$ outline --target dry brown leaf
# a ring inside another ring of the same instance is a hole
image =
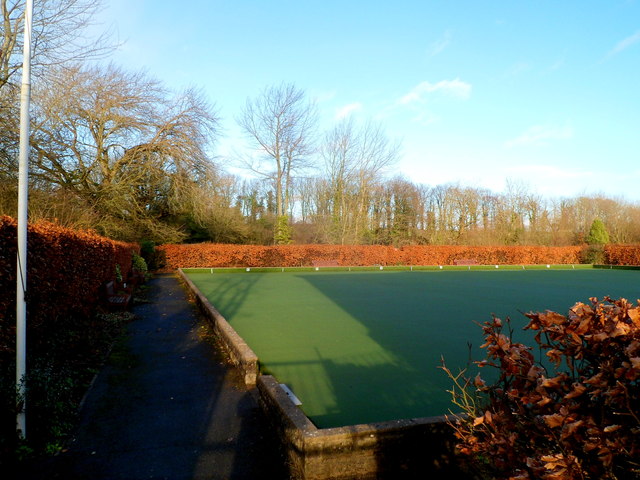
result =
[[[485,422],[488,423],[492,423],[492,415],[490,411],[488,410],[487,410],[484,415]]]
[[[537,365],[532,365],[527,373],[527,377],[529,380],[533,380],[537,378],[543,374],[545,370],[541,367]]]
[[[546,351],[546,355],[552,363],[553,363],[557,366],[561,363],[562,359],[562,352],[556,349],[552,349],[547,352]]]
[[[589,336],[590,339],[596,342],[600,342],[605,340],[610,336],[606,333],[602,332],[597,334]]]
[[[561,385],[563,384],[567,377],[563,374],[561,374],[549,379],[544,379],[541,384],[542,387],[549,388],[556,388]]]
[[[631,330],[631,326],[621,321],[617,321],[615,325],[615,329],[609,334],[613,338],[623,335],[627,335],[629,334]]]
[[[572,435],[573,435],[577,428],[583,425],[585,421],[581,420],[579,420],[565,425],[562,432],[561,438],[564,439]]]
[[[581,396],[587,389],[587,387],[583,385],[579,384],[573,384],[573,390],[564,396],[565,399],[572,399]]]
[[[589,330],[590,326],[591,323],[590,318],[583,318],[576,329],[576,333],[581,335],[585,333]]]
[[[567,319],[565,316],[553,311],[547,311],[541,315],[540,313],[540,318],[541,322],[548,326],[548,325],[552,325],[556,324],[558,325],[566,323]]]
[[[536,403],[536,405],[540,406],[544,406],[551,402],[553,400],[549,397],[545,396],[543,398]]]
[[[555,428],[561,426],[564,422],[565,417],[561,415],[557,414],[553,414],[551,415],[547,415],[543,416],[543,418],[546,424],[551,428]]]
[[[480,374],[477,374],[474,380],[474,385],[476,388],[480,388],[485,387],[486,383],[485,382],[481,377]]]
[[[631,356],[635,356],[636,352],[640,353],[640,341],[634,340],[625,348],[625,353],[631,357]]]

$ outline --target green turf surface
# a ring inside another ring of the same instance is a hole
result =
[[[511,316],[518,330],[528,320],[518,312],[551,309],[565,313],[577,301],[587,301],[590,296],[624,297],[634,300],[640,296],[640,271],[594,269],[556,270],[543,268],[538,270],[504,269],[484,270],[344,271],[306,271],[262,273],[239,271],[186,271],[190,278],[247,342],[259,357],[263,369],[290,387],[302,402],[305,413],[320,428],[444,414],[452,407],[446,390],[452,383],[438,367],[442,354],[450,367],[463,367],[468,359],[468,342],[472,342],[474,359],[484,358],[477,347],[482,343],[481,329],[472,322],[490,320],[492,312],[501,317]]]

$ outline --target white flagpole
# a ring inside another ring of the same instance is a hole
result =
[[[24,378],[26,373],[26,308],[25,293],[27,282],[27,227],[29,139],[30,135],[29,128],[30,119],[29,112],[30,97],[32,13],[33,9],[32,0],[26,0],[24,20],[24,38],[20,120],[19,178],[17,239],[18,243],[17,265],[16,306],[16,382],[18,393],[23,402],[21,411],[17,414],[16,425],[18,432],[22,437],[26,438],[25,392],[26,393]]]

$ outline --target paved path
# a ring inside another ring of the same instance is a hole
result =
[[[221,354],[202,337],[202,323],[177,279],[171,276],[153,278],[150,282],[149,303],[135,306],[133,310],[138,318],[129,325],[127,337],[115,346],[107,364],[98,376],[82,408],[79,428],[69,450],[56,458],[43,478],[104,480],[129,479],[250,479],[261,478],[278,480],[286,478],[281,455],[258,407],[254,393],[247,391],[234,371],[222,361]]]

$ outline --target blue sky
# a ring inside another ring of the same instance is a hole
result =
[[[257,96],[265,87],[283,82],[294,83],[316,101],[324,128],[348,114],[361,121],[374,120],[382,123],[389,137],[403,142],[402,158],[394,170],[410,180],[431,185],[451,182],[503,191],[507,180],[522,182],[547,198],[598,193],[640,202],[640,0],[497,1],[242,1],[109,0],[99,21],[114,28],[123,43],[112,60],[130,69],[142,68],[174,89],[201,86],[218,109],[225,135],[216,149],[223,165],[232,166],[234,153],[246,147],[235,120],[248,98]]]

